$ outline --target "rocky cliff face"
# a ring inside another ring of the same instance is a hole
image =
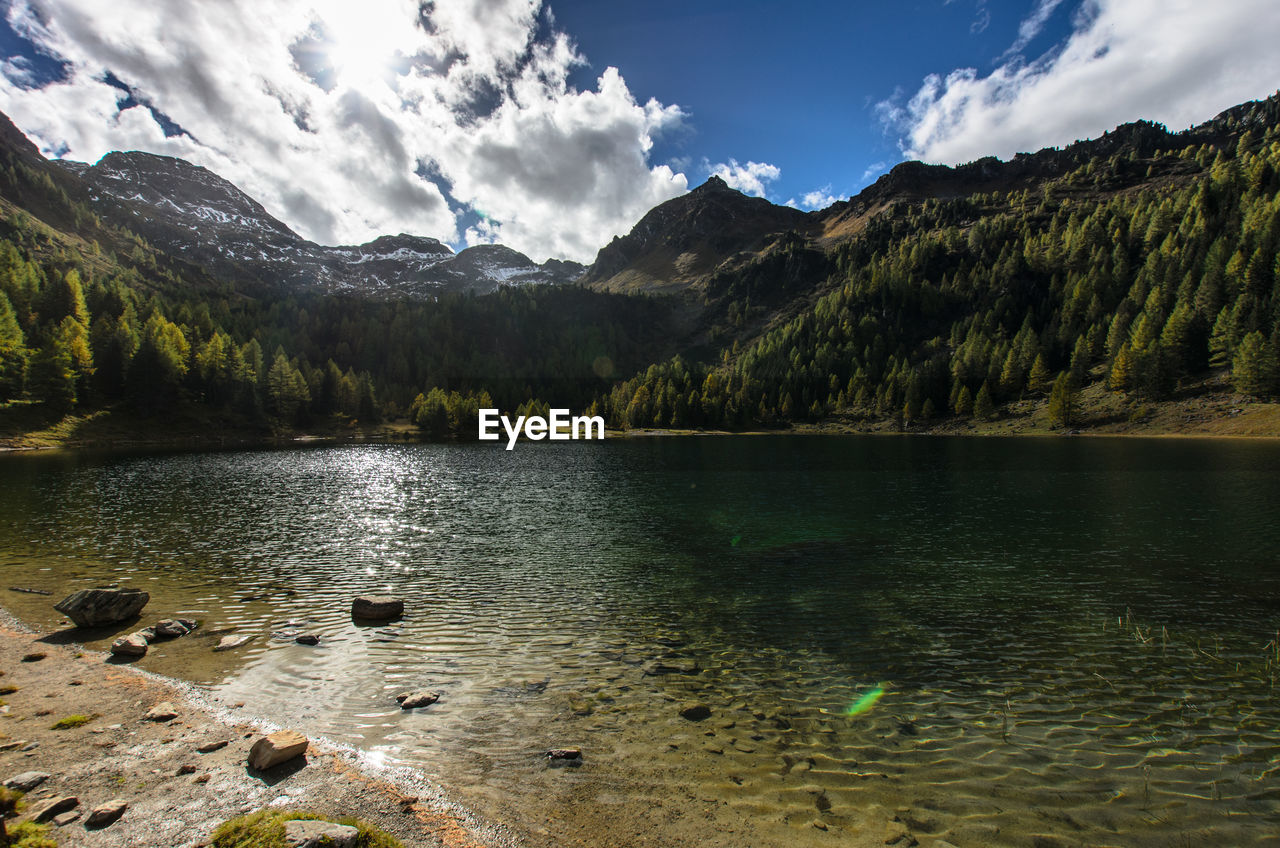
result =
[[[795,209],[775,205],[764,199],[749,197],[729,187],[720,177],[714,177],[687,194],[666,202],[649,211],[626,236],[618,237],[601,250],[582,278],[585,283],[601,289],[624,292],[677,290],[702,283],[722,265],[755,255],[786,232],[812,230],[814,222],[810,215]]]
[[[581,274],[582,265],[555,261],[538,265],[521,253],[499,246],[478,246],[457,254],[436,239],[409,235],[384,236],[362,245],[322,246],[301,238],[235,185],[208,170],[179,159],[138,152],[110,153],[94,165],[62,161],[55,164],[84,182],[93,208],[102,216],[130,228],[161,249],[207,267],[215,275],[233,281],[247,278],[262,285],[378,296],[432,296],[451,291],[492,292],[497,286],[539,282],[556,283],[573,281]]]

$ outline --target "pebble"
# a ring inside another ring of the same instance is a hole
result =
[[[203,754],[212,753],[225,747],[229,744],[227,740],[217,740],[215,741],[207,742],[197,747],[197,752]]]
[[[231,650],[242,646],[255,638],[251,635],[228,635],[222,637],[218,645],[213,648],[214,652],[219,652]]]
[[[25,663],[37,662],[46,658],[47,654],[43,652],[35,652],[26,654],[22,657],[21,661]]]
[[[439,693],[429,692],[414,692],[410,693],[404,693],[397,695],[395,699],[399,704],[402,710],[406,710],[429,706],[437,702],[440,696]]]
[[[177,717],[178,713],[177,708],[170,702],[165,701],[157,704],[153,707],[145,714],[144,719],[148,721],[161,722],[169,721]]]

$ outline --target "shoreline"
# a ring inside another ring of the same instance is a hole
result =
[[[60,844],[122,848],[145,844],[199,848],[221,821],[263,808],[307,810],[334,817],[355,816],[391,833],[410,848],[512,848],[518,840],[501,826],[480,822],[413,769],[373,764],[358,751],[309,734],[311,744],[305,756],[262,773],[246,767],[247,750],[259,736],[281,728],[263,719],[212,704],[196,685],[111,661],[109,654],[83,649],[70,629],[41,635],[0,606],[0,682],[16,690],[5,696],[0,713],[0,770],[3,780],[33,770],[52,775],[25,797],[32,808],[46,797],[77,797],[80,818],[52,829]],[[130,805],[121,820],[99,830],[84,827],[89,809],[116,798]],[[179,715],[167,723],[144,720],[147,710],[167,700]],[[83,726],[54,730],[51,723],[70,715],[93,716]],[[226,742],[225,746],[207,754],[196,750],[208,742]],[[38,661],[23,661],[32,654],[44,654]]]

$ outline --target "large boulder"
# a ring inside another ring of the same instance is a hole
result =
[[[307,737],[297,731],[289,730],[281,730],[259,739],[251,747],[248,757],[248,763],[254,769],[265,771],[275,766],[293,759],[305,753],[309,744]]]
[[[372,595],[356,597],[352,604],[351,614],[354,619],[375,620],[389,620],[402,616],[404,611],[404,601],[389,596]]]
[[[54,608],[70,618],[76,626],[86,628],[113,625],[131,620],[137,616],[149,600],[149,594],[142,590],[121,588],[97,588],[78,591],[56,604]]]

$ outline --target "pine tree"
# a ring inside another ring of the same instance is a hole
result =
[[[1043,394],[1049,385],[1050,373],[1046,362],[1042,353],[1037,356],[1029,374],[1027,387],[1030,392],[1034,394]]]
[[[1048,404],[1048,412],[1051,423],[1060,426],[1071,426],[1075,421],[1075,413],[1077,402],[1078,390],[1069,371],[1060,373],[1053,383]]]
[[[0,403],[19,396],[24,389],[28,364],[28,352],[25,345],[25,336],[17,321],[7,296],[0,291]]]
[[[974,402],[974,417],[983,420],[991,420],[995,415],[995,409],[993,399],[988,385],[984,381]]]
[[[1245,336],[1235,354],[1232,364],[1233,385],[1239,393],[1257,397],[1266,397],[1275,393],[1278,372],[1275,349],[1261,332],[1255,331]]]

